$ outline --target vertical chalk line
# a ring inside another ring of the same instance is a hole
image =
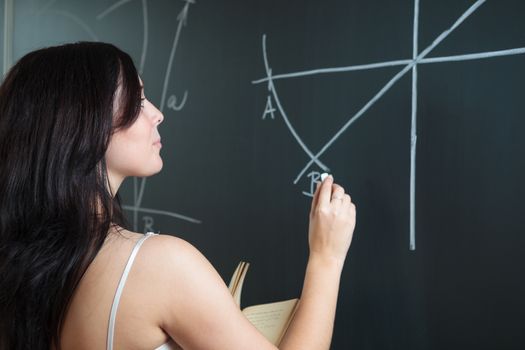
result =
[[[133,199],[134,207],[138,206],[137,205],[138,191],[138,179],[137,177],[133,177]],[[136,232],[138,229],[138,212],[137,210],[133,210],[133,227]]]
[[[14,17],[14,0],[5,0],[4,5],[4,17],[3,54],[3,76],[5,76],[11,67],[13,58],[13,51]]]
[[[412,68],[412,89],[411,112],[411,156],[410,179],[410,232],[409,241],[410,239],[409,248],[411,250],[415,250],[415,192],[416,170],[416,152],[417,130],[417,63]],[[412,57],[415,62],[418,54],[418,46],[419,0],[414,0],[413,41],[413,53]]]

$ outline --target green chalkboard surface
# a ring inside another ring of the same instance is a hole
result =
[[[358,210],[357,227],[342,277],[332,349],[525,349],[525,20],[525,2],[518,0],[401,0],[254,1],[112,0],[80,1],[19,0],[4,2],[3,14],[12,14],[12,29],[4,24],[3,48],[12,45],[3,59],[8,65],[32,49],[71,41],[96,40],[114,43],[132,55],[145,83],[146,96],[166,115],[161,127],[163,172],[146,179],[128,178],[120,190],[132,229],[173,234],[189,241],[206,255],[227,282],[240,259],[252,263],[243,290],[243,306],[299,297],[308,253],[307,228],[312,187],[321,172],[329,172],[350,192]]]

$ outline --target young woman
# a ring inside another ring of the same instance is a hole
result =
[[[158,126],[163,120],[162,113],[145,98],[141,80],[129,56],[111,44],[83,42],[42,49],[27,54],[11,69],[0,88],[0,349],[229,349],[276,349],[246,319],[235,304],[222,278],[199,251],[187,242],[171,235],[141,234],[126,230],[117,190],[127,176],[147,177],[162,170]],[[280,349],[328,349],[331,339],[341,270],[352,239],[355,222],[355,208],[348,194],[329,177],[317,186],[310,211],[309,242],[310,253],[300,302],[292,322],[281,344]]]

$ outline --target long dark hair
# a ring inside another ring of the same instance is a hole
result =
[[[0,87],[0,349],[49,349],[52,344],[59,348],[62,324],[74,291],[86,270],[101,248],[111,228],[127,227],[118,195],[111,193],[106,169],[105,154],[112,134],[131,125],[137,119],[140,109],[141,88],[138,74],[130,56],[111,44],[82,42],[36,50],[26,55],[13,66]]]

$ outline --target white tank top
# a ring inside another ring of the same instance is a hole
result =
[[[111,309],[109,323],[108,327],[107,346],[107,350],[113,350],[114,332],[117,309],[119,304],[123,289],[135,258],[142,244],[145,240],[151,236],[156,234],[152,232],[147,232],[135,245],[131,253],[120,280],[116,291]],[[173,350],[180,349],[174,341],[170,339],[171,340],[156,348],[155,350]]]

